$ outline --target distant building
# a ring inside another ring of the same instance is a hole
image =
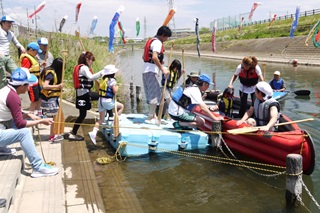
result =
[[[175,38],[179,38],[186,37],[191,35],[195,35],[195,29],[187,28],[180,28],[182,29],[178,29],[172,30],[172,37]]]

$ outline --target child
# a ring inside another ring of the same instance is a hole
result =
[[[124,108],[124,106],[122,103],[114,101],[114,97],[118,91],[118,87],[115,77],[114,78],[115,74],[118,70],[114,65],[108,65],[104,67],[102,79],[100,82],[99,96],[98,105],[99,115],[99,119],[95,124],[95,126],[92,131],[88,133],[92,142],[96,145],[96,135],[99,129],[99,127],[102,123],[104,121],[106,110],[111,110],[116,106],[117,111],[120,116]]]
[[[197,80],[199,76],[199,73],[197,72],[192,72],[186,77],[188,77],[184,83],[186,87],[189,87],[194,85]]]
[[[223,97],[221,99],[218,104],[219,110],[221,115],[225,116],[232,117],[233,97],[234,93],[234,89],[229,87],[225,89],[223,93]]]
[[[43,114],[49,117],[55,117],[58,111],[59,107],[59,99],[62,88],[63,89],[64,85],[61,81],[63,61],[61,58],[57,58],[53,60],[53,62],[50,67],[43,69],[40,75],[40,78],[39,83],[42,88],[40,95],[41,100],[42,98],[41,107],[43,111]],[[55,135],[53,129],[54,125],[50,125],[50,133],[49,140],[52,142],[58,142],[64,139],[62,135]]]
[[[165,95],[164,99],[165,99],[162,116],[162,119],[166,113],[167,110],[170,102],[173,90],[174,87],[179,80],[184,70],[181,70],[181,64],[179,60],[175,59],[175,61],[174,59],[169,67],[169,73],[166,86]],[[162,75],[162,80],[161,82],[163,87],[165,83],[165,75]],[[159,107],[158,105],[156,113],[158,114]]]

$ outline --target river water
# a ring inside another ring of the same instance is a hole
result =
[[[243,168],[185,156],[179,156],[167,153],[129,158],[120,165],[127,181],[139,200],[144,212],[241,212],[245,213],[256,212],[320,212],[320,210],[310,198],[304,189],[302,199],[305,206],[298,205],[292,209],[286,209],[285,204],[285,176],[273,177],[272,178],[259,175]],[[293,120],[303,119],[313,117],[315,121],[299,123],[299,126],[310,133],[314,141],[318,159],[320,155],[320,135],[319,131],[320,121],[319,117],[320,107],[320,68],[300,66],[294,67],[289,64],[277,64],[267,63],[265,75],[268,82],[272,78],[274,70],[279,70],[287,85],[287,90],[292,92],[303,89],[311,90],[311,95],[307,97],[298,97],[291,93],[281,102],[281,111]],[[211,76],[214,72],[216,76],[216,88],[223,91],[241,60],[224,60],[220,59],[189,56],[185,55],[185,67],[188,73],[192,71],[200,71]],[[123,82],[128,85],[131,80],[134,85],[142,85],[142,51],[125,51],[118,55],[118,63]],[[317,159],[315,171],[309,176],[303,175],[303,181],[319,204],[320,201],[320,163]],[[147,113],[147,108],[145,104],[131,104],[127,95],[126,102],[126,113],[136,112],[141,113]],[[197,150],[198,153],[221,156],[221,153],[209,149],[207,150]],[[235,81],[234,86],[238,95],[239,80]],[[173,54],[173,59],[181,59],[181,54]],[[125,89],[126,95],[129,90],[126,85]],[[168,54],[164,59],[168,60]]]

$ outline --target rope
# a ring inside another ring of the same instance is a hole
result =
[[[42,157],[45,163],[52,166],[56,165],[56,163],[52,161],[48,162],[45,160],[45,158],[42,146],[42,142],[40,133],[40,129],[38,127],[37,129],[38,135],[38,139],[40,143],[40,146]]]
[[[119,162],[121,162],[125,161],[127,157],[125,157],[123,158],[121,154],[120,150],[125,150],[125,148],[127,144],[128,143],[123,142],[121,143],[120,143],[114,155],[115,156],[105,157],[101,157],[96,159],[96,162],[100,164],[101,165],[109,164],[110,163],[115,161],[115,160]]]

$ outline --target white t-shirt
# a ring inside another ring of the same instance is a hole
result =
[[[198,87],[196,86],[191,86],[193,87],[188,87],[184,89],[183,94],[191,98],[191,104],[202,104],[205,102],[202,100],[202,96],[200,91]],[[185,113],[185,112],[189,112],[189,111],[180,106],[175,103],[175,101],[171,100],[169,105],[168,112],[170,114],[175,116],[179,116]]]
[[[143,73],[151,72],[155,72],[153,73],[158,74],[159,70],[158,66],[156,64],[147,62],[144,62]],[[156,39],[154,40],[153,40],[150,46],[150,49],[154,52],[160,53],[162,48],[162,44],[163,45],[161,41],[157,39]]]
[[[102,73],[101,71],[94,74],[91,73],[88,66],[84,65],[80,67],[79,73],[79,77],[84,76],[88,78],[89,80],[93,81],[99,78],[100,76],[101,78],[101,73]],[[81,88],[76,90],[78,96],[81,96],[89,92],[89,89]]]
[[[256,92],[255,91],[255,85],[253,86],[248,87],[243,85],[243,84],[240,83],[240,88],[238,89],[244,93],[249,94]],[[259,65],[256,65],[255,69],[258,76],[261,76],[262,75],[261,68],[260,69]],[[239,76],[239,75],[241,71],[241,63],[236,69],[235,73],[233,74],[238,76]]]

